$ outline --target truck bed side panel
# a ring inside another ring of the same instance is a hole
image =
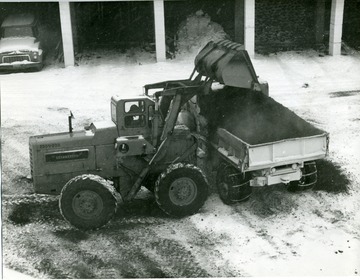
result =
[[[306,161],[314,160],[326,157],[328,146],[328,134],[324,133],[319,135],[299,138],[288,139],[280,141],[255,145],[250,145],[221,127],[217,131],[218,140],[217,143],[213,143],[214,146],[221,155],[234,165],[243,171],[252,171],[284,165],[296,163],[300,164]]]
[[[249,157],[248,170],[251,171],[273,166],[282,165],[313,160],[325,157],[327,152],[327,134],[324,134],[316,136],[292,139],[260,145],[252,146],[249,147]]]

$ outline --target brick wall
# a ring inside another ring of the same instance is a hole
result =
[[[343,30],[343,34],[342,39],[350,46],[358,50],[360,50],[360,0],[345,0],[344,11]]]
[[[255,23],[255,41],[256,51],[261,53],[285,50],[294,50],[315,47],[315,33],[316,1],[312,0],[301,0],[297,1],[281,0],[256,0],[255,5],[256,20]]]

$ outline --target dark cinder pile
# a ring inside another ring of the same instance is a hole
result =
[[[216,91],[212,94],[201,98],[200,103],[201,113],[206,117],[209,123],[209,128],[210,137],[214,136],[217,128],[223,128],[227,130],[249,144],[253,145],[272,142],[286,139],[318,135],[324,132],[316,128],[298,116],[293,112],[271,98],[259,93],[232,87],[226,87]]]

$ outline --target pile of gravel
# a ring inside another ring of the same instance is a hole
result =
[[[212,21],[209,15],[204,13],[201,9],[195,13],[189,16],[180,25],[177,34],[176,48],[178,53],[184,53],[193,52],[205,46],[209,41],[216,40],[224,39],[228,38],[228,36],[223,29],[221,25]]]
[[[293,112],[271,98],[261,93],[234,87],[225,87],[215,91],[210,95],[201,98],[200,103],[201,113],[208,121],[210,137],[215,136],[216,128],[223,128],[249,144],[253,145],[277,141],[294,138],[318,135],[325,132],[315,127],[298,116]]]

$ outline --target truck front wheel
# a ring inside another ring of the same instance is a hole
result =
[[[191,164],[177,163],[169,166],[165,172],[161,173],[155,185],[155,189],[154,190],[156,202],[163,211],[169,215],[173,216],[182,217],[196,213],[203,205],[207,198],[208,194],[208,184],[206,179],[201,170],[197,167]]]
[[[98,228],[104,225],[113,217],[116,212],[118,203],[118,195],[114,187],[107,181],[99,176],[88,174],[78,176],[72,179],[66,184],[62,190],[59,201],[59,205],[62,216],[72,225],[81,230],[89,230]]]
[[[302,171],[302,176],[299,181],[296,181],[290,182],[288,189],[291,192],[302,191],[306,190],[311,189],[316,185],[317,179],[317,172],[316,163],[317,162],[314,161],[310,162],[305,162],[303,167],[301,171]]]
[[[217,189],[220,197],[222,201],[226,204],[230,205],[239,202],[247,200],[250,196],[252,192],[252,189],[250,185],[250,178],[248,173],[243,174],[238,170],[232,166],[224,162],[220,164],[217,172],[216,181]]]

